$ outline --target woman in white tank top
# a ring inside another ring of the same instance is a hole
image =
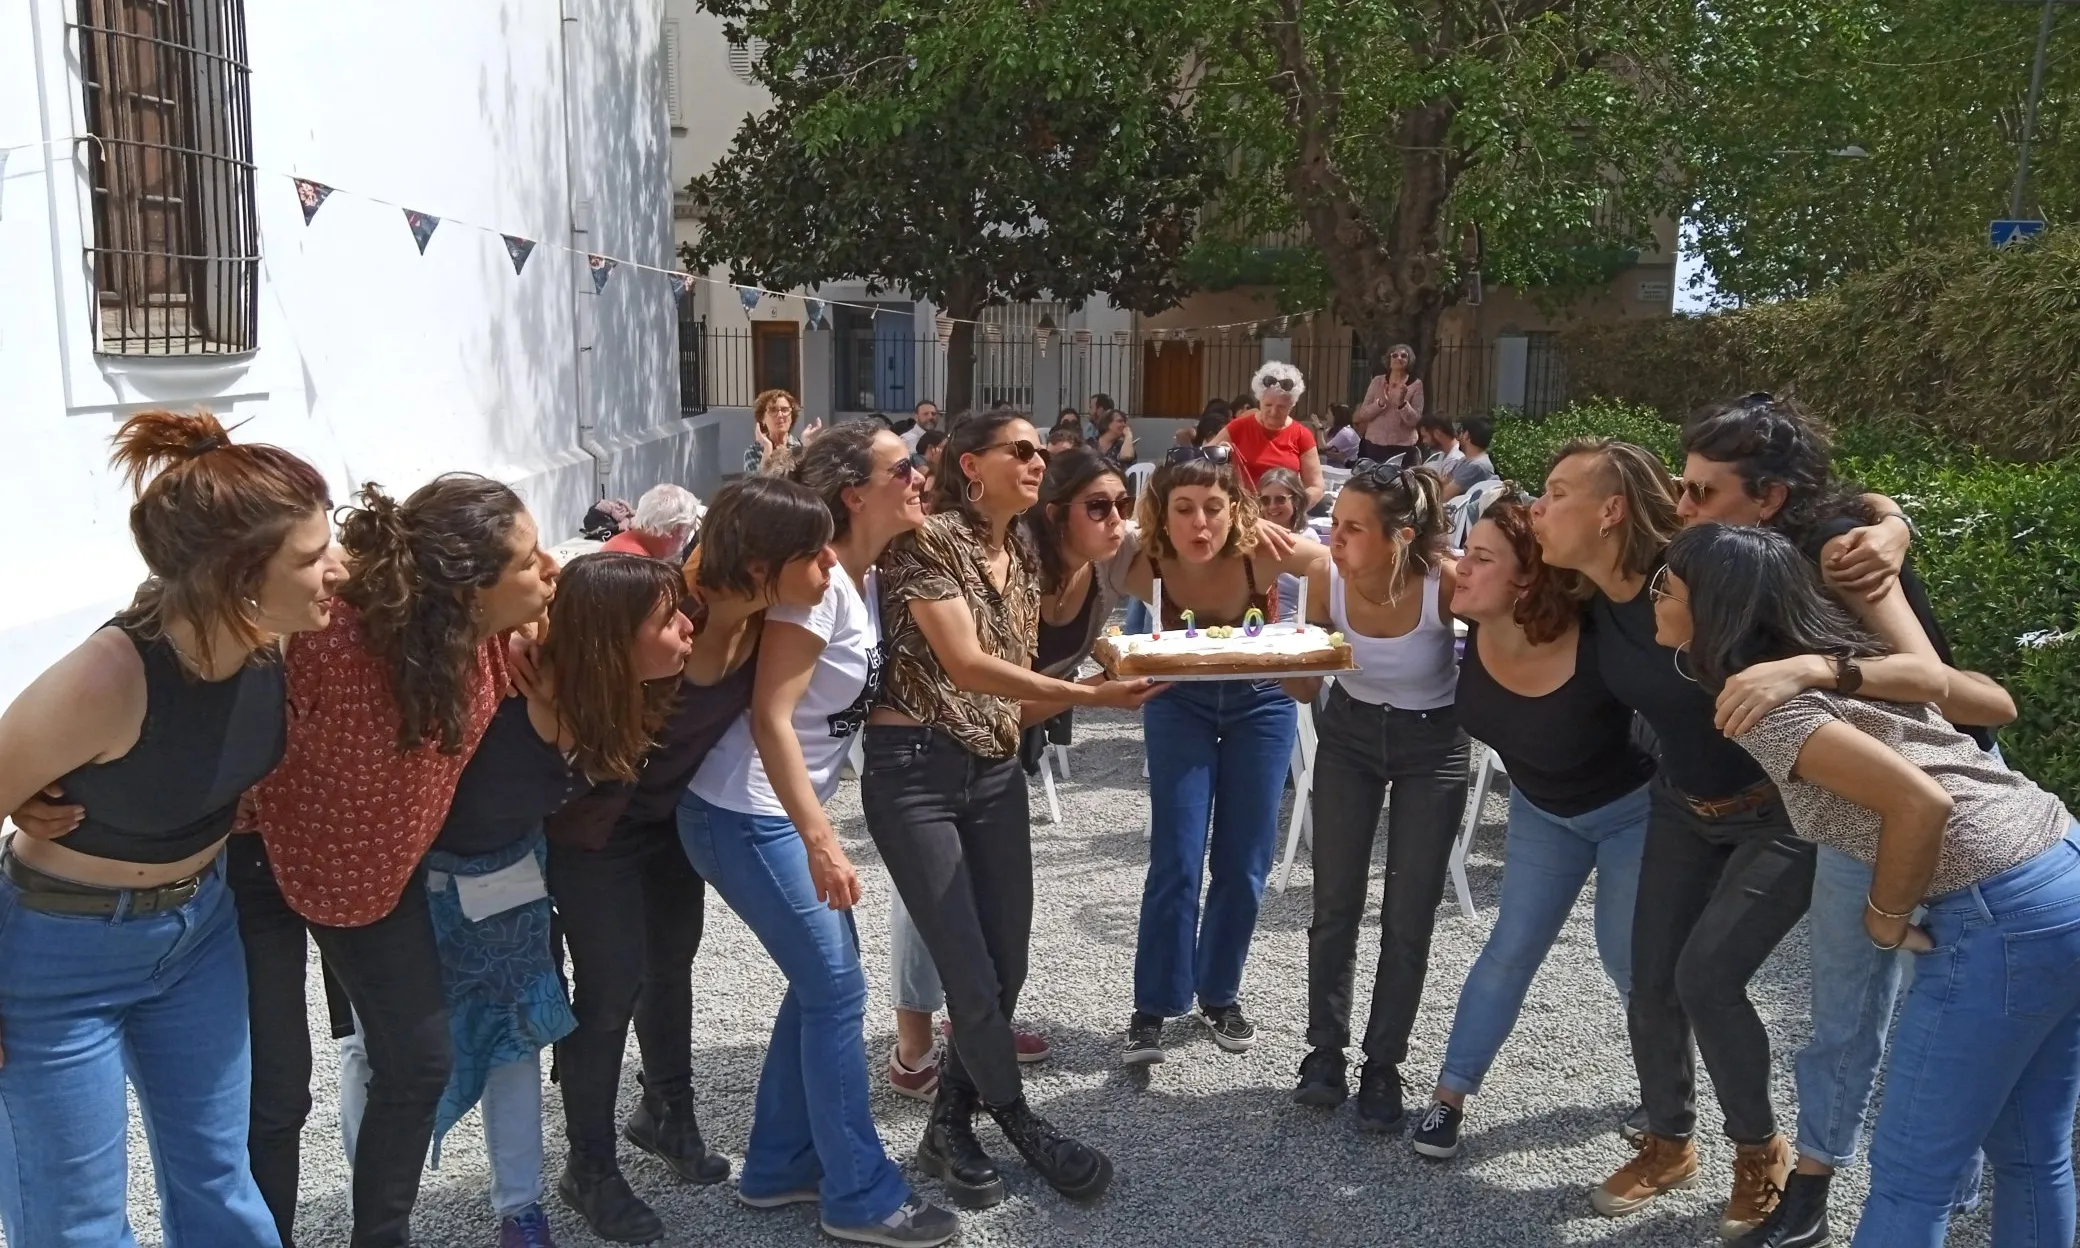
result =
[[[1436,912],[1466,798],[1470,742],[1454,711],[1458,667],[1449,604],[1455,571],[1445,556],[1441,480],[1429,469],[1361,468],[1345,486],[1334,507],[1330,564],[1311,574],[1310,620],[1343,633],[1359,671],[1338,676],[1318,717],[1319,744],[1315,768],[1314,913],[1309,932],[1309,1046],[1294,1098],[1300,1104],[1332,1109],[1348,1096],[1345,1049],[1350,1042],[1353,968],[1381,808],[1389,810],[1378,967],[1365,1032],[1356,1121],[1362,1131],[1398,1131],[1403,1115],[1400,1073],[1423,985]],[[1312,701],[1319,681],[1288,682],[1292,695]]]

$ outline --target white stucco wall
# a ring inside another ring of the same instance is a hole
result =
[[[66,143],[12,152],[0,191],[0,407],[10,428],[0,466],[0,703],[128,596],[142,572],[127,537],[127,495],[105,466],[109,437],[124,414],[142,407],[205,405],[246,423],[237,436],[289,446],[326,471],[341,502],[365,479],[403,494],[443,470],[479,471],[514,483],[550,534],[569,534],[603,482],[581,443],[581,423],[614,458],[606,490],[630,498],[660,480],[712,483],[717,466],[694,461],[700,425],[730,421],[730,412],[685,422],[678,413],[675,311],[665,278],[621,269],[596,298],[581,258],[540,247],[517,278],[498,236],[443,223],[422,258],[398,208],[336,193],[306,228],[288,174],[538,239],[670,267],[672,177],[661,54],[663,0],[474,0],[466,5],[363,0],[343,5],[246,5],[255,158],[262,257],[257,352],[231,363],[178,360],[146,366],[93,354],[90,275],[82,256],[83,164]],[[78,72],[63,28],[72,0],[30,0],[0,8],[0,147],[84,133]]]

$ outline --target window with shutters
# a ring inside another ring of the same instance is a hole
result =
[[[681,65],[681,39],[679,22],[667,19],[663,26],[663,54],[665,70],[665,91],[669,123],[673,128],[683,129],[686,125],[684,110]]]
[[[766,40],[750,35],[744,43],[731,42],[728,49],[728,64],[731,74],[743,83],[755,85],[757,81],[755,75],[755,65],[764,57],[767,47]]]
[[[97,351],[117,355],[204,355],[246,352],[256,345],[258,249],[243,0],[76,0],[78,55],[83,83],[91,190],[90,221],[83,222],[95,285]]]

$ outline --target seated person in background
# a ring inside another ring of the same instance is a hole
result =
[[[1452,468],[1464,460],[1465,456],[1458,443],[1455,426],[1450,419],[1436,414],[1425,414],[1418,423],[1416,434],[1418,451],[1423,457],[1422,464],[1448,476]]]
[[[936,474],[939,467],[941,451],[947,439],[947,433],[938,429],[931,429],[923,433],[918,439],[914,448],[914,454],[922,458],[927,468]]]
[[[1060,454],[1084,445],[1080,424],[1076,425],[1058,425],[1049,431],[1047,442],[1047,449],[1050,454]]]
[[[1178,445],[1202,446],[1223,431],[1232,418],[1230,405],[1216,400],[1209,403],[1194,427],[1178,429],[1175,440]]]
[[[1329,407],[1329,421],[1327,429],[1318,439],[1323,463],[1345,468],[1356,458],[1360,440],[1354,424],[1351,405],[1343,403],[1332,403]]]
[[[608,540],[601,549],[606,551],[650,556],[676,563],[681,562],[696,533],[704,509],[699,499],[691,491],[672,483],[662,483],[653,487],[640,498],[629,526]]]
[[[1460,496],[1485,481],[1496,479],[1498,475],[1487,452],[1493,431],[1493,420],[1483,416],[1472,416],[1462,422],[1457,443],[1464,458],[1449,469],[1443,495],[1446,500]]]
[[[1262,519],[1297,534],[1311,535],[1305,503],[1306,491],[1298,473],[1286,468],[1270,468],[1258,478],[1256,490],[1259,512]],[[1277,623],[1297,622],[1300,577],[1282,572],[1278,578]]]

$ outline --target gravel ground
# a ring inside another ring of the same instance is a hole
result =
[[[1444,1165],[1418,1159],[1403,1140],[1356,1133],[1348,1106],[1332,1114],[1295,1107],[1287,1098],[1305,1045],[1305,942],[1311,877],[1304,849],[1288,894],[1266,896],[1243,997],[1260,1030],[1256,1049],[1240,1057],[1221,1052],[1194,1023],[1170,1024],[1168,1061],[1143,1074],[1123,1071],[1114,1056],[1129,1011],[1134,929],[1146,860],[1139,718],[1112,713],[1080,717],[1059,827],[1048,826],[1038,781],[1034,782],[1037,906],[1032,971],[1019,1016],[1051,1037],[1054,1059],[1027,1072],[1030,1098],[1046,1115],[1112,1154],[1118,1177],[1096,1208],[1074,1207],[1043,1187],[986,1125],[983,1140],[1004,1161],[1011,1197],[1000,1208],[966,1217],[961,1242],[970,1245],[1135,1245],[1164,1243],[1511,1246],[1615,1242],[1637,1245],[1713,1245],[1731,1160],[1707,1086],[1700,1110],[1704,1181],[1620,1222],[1594,1216],[1586,1194],[1628,1155],[1614,1127],[1638,1100],[1620,1009],[1595,957],[1586,896],[1535,983],[1520,1022],[1472,1109],[1461,1159]],[[753,936],[712,897],[696,977],[696,1081],[711,1146],[741,1158],[769,1023],[785,985]],[[1465,921],[1448,892],[1437,923],[1429,984],[1405,1073],[1418,1100],[1436,1075],[1460,985],[1494,918],[1506,797],[1490,796],[1469,870],[1481,917]],[[667,1245],[791,1246],[824,1243],[809,1208],[760,1213],[737,1206],[727,1187],[678,1186],[660,1165],[623,1146],[627,1176],[668,1222]],[[495,1245],[478,1119],[473,1114],[448,1139],[440,1170],[427,1172],[414,1226],[426,1246]],[[306,1248],[343,1248],[349,1236],[348,1173],[336,1136],[336,1062],[321,1044],[314,1116],[306,1135],[299,1242]],[[866,885],[858,920],[872,992],[866,1030],[877,1081],[894,1033],[887,993],[887,883],[860,815],[856,785],[848,780],[831,808]],[[1776,1098],[1788,1130],[1795,1101],[1788,1060],[1805,1038],[1806,957],[1801,926],[1758,976],[1753,995],[1777,1042]],[[875,1111],[885,1142],[929,1197],[936,1188],[907,1165],[927,1112],[877,1083]],[[551,1221],[564,1248],[599,1244],[552,1194],[564,1146],[554,1086],[546,1090]],[[160,1243],[142,1133],[134,1131],[132,1205],[142,1243]],[[1843,1244],[1864,1191],[1860,1166],[1837,1180],[1837,1235]],[[1951,1245],[1987,1243],[1984,1211],[1953,1227]],[[1357,980],[1369,986],[1376,947],[1369,924]],[[633,1043],[623,1091],[624,1119],[635,1098]],[[314,1001],[313,1034],[326,1035],[321,1001]]]

